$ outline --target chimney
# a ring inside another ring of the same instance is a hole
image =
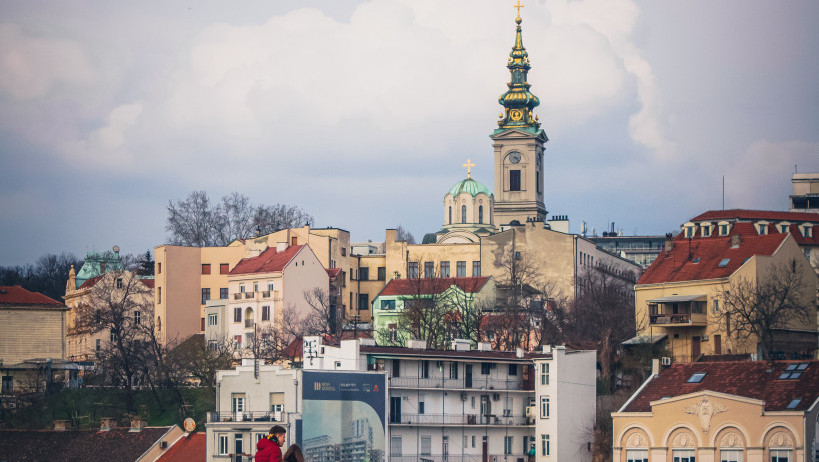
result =
[[[478,342],[477,345],[477,350],[480,351],[492,351],[491,344],[492,343],[486,342]]]
[[[521,348],[516,348],[516,357],[519,358],[523,358],[524,356],[524,350]]]
[[[288,245],[287,242],[278,242],[276,246],[276,250],[277,252],[281,252],[287,249]]]
[[[471,347],[471,341],[466,339],[454,339],[451,346],[452,350],[457,351],[469,351]]]
[[[146,426],[146,422],[143,418],[136,417],[131,420],[131,425],[129,431],[130,432],[141,432],[144,427]]]
[[[654,358],[653,360],[652,358],[651,369],[651,375],[655,375],[659,374],[660,370],[660,359],[658,358]]]
[[[731,237],[731,247],[734,248],[738,248],[741,244],[741,236],[738,234],[733,234]]]
[[[671,233],[666,233],[665,248],[665,252],[670,252],[673,248],[673,237]]]
[[[411,349],[426,349],[427,345],[425,340],[412,339],[407,342],[407,347]]]
[[[63,432],[66,431],[68,424],[69,420],[54,420],[54,430],[59,432]]]
[[[110,430],[115,427],[117,419],[110,417],[103,417],[102,419],[101,417],[100,430],[102,432],[106,432]]]

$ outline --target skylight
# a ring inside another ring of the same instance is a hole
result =
[[[810,363],[792,363],[787,366],[785,370],[778,378],[781,379],[796,379],[800,378],[802,374],[808,367]]]
[[[800,403],[802,399],[801,398],[798,398],[794,399],[788,404],[787,409],[795,409]]]
[[[700,257],[697,257],[693,259],[692,262],[693,263],[695,264],[700,262]]]
[[[706,375],[706,373],[695,373],[686,381],[689,383],[700,383]]]
[[[730,258],[727,258],[723,259],[719,262],[718,267],[726,267],[729,262],[730,262]]]

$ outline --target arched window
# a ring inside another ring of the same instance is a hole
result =
[[[478,221],[479,223],[483,223],[483,207],[481,204],[479,207],[478,214],[479,216]]]
[[[452,224],[452,206],[449,206],[448,213],[448,224]]]
[[[467,222],[466,215],[466,205],[462,205],[461,210],[461,221],[462,223],[466,223]]]

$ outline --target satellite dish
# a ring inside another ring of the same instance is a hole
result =
[[[191,417],[185,419],[183,423],[184,427],[185,430],[190,433],[194,431],[196,427],[196,423]]]

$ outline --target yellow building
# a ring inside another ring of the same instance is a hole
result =
[[[760,354],[758,338],[737,338],[736,329],[731,331],[730,322],[721,322],[721,294],[743,279],[755,286],[766,283],[770,279],[772,269],[791,264],[803,278],[803,300],[815,305],[816,275],[791,233],[761,233],[750,223],[733,223],[722,229],[715,229],[715,222],[710,229],[700,226],[696,234],[689,234],[686,230],[675,239],[668,241],[667,247],[645,272],[635,287],[636,316],[639,336],[666,337],[666,341],[675,361],[696,361],[700,355],[745,354]],[[788,320],[786,326],[775,331],[773,354],[812,358],[817,346],[816,313],[815,307],[809,320]]]
[[[613,462],[718,462],[813,462],[816,453],[817,435],[817,418],[819,414],[819,361],[773,363],[756,361],[751,362],[725,362],[681,363],[659,370],[659,364],[655,363],[653,374],[617,412],[613,412]]]

